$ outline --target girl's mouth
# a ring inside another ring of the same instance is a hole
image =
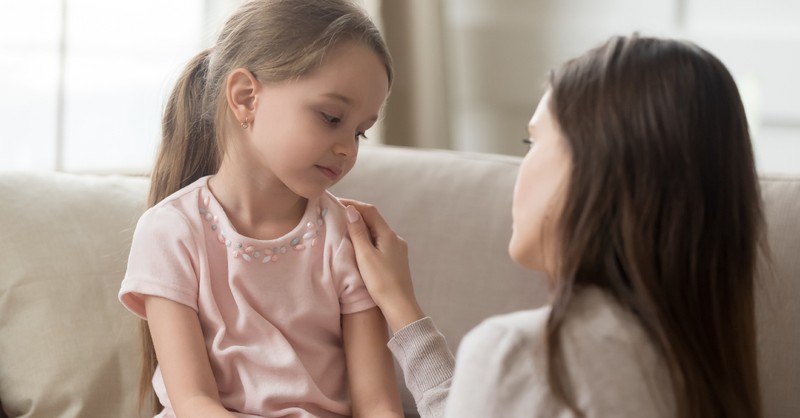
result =
[[[335,168],[334,168],[317,165],[314,167],[317,167],[321,172],[332,180],[334,180],[338,179],[342,171]]]

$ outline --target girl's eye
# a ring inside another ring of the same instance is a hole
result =
[[[323,112],[322,114],[323,118],[327,123],[335,125],[341,122],[341,118],[330,115]]]
[[[355,136],[356,140],[362,139],[367,140],[368,138],[365,134],[365,132],[359,131],[357,131]]]
[[[528,147],[532,147],[535,143],[536,142],[529,138],[523,138],[522,140],[523,144],[527,145]]]

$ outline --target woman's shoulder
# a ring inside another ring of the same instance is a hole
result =
[[[485,320],[466,334],[459,345],[458,352],[458,358],[468,361],[477,361],[495,364],[513,364],[536,369],[541,368],[544,349],[543,342],[550,310],[548,306],[537,309],[521,311],[491,317]]]
[[[510,339],[523,343],[535,343],[539,341],[545,330],[550,311],[549,305],[538,309],[520,311],[494,316],[483,321],[465,336],[465,340],[482,340],[488,337]]]
[[[561,330],[561,344],[567,370],[573,384],[578,403],[584,408],[597,412],[601,416],[611,415],[620,416],[669,416],[672,412],[671,384],[665,362],[636,316],[619,304],[613,296],[597,288],[585,288],[577,295]]]
[[[575,295],[562,328],[562,345],[566,346],[609,347],[620,348],[624,346],[635,348],[648,341],[643,329],[636,318],[620,306],[613,297],[600,289],[590,287],[581,290]],[[491,317],[483,321],[465,336],[462,345],[482,341],[508,341],[534,348],[541,347],[546,339],[546,332],[551,310],[548,305],[537,309],[520,311]],[[498,347],[498,344],[491,343],[487,346]]]
[[[618,350],[623,348],[636,349],[651,345],[641,324],[634,314],[621,306],[612,295],[596,287],[587,287],[580,290],[574,297],[563,325],[562,336],[565,345],[589,346],[596,348],[606,347]]]
[[[496,316],[485,320],[466,335],[459,346],[450,398],[447,407],[447,416],[556,416],[553,412],[558,410],[552,400],[548,390],[544,340],[549,308],[522,311]]]
[[[576,293],[559,334],[560,344],[569,381],[579,407],[590,415],[605,416],[632,416],[653,417],[668,416],[671,406],[668,377],[657,353],[634,316],[623,309],[612,296],[597,288],[586,288]],[[458,403],[464,411],[480,407],[467,399],[482,393],[503,394],[500,410],[540,411],[540,416],[553,416],[566,411],[549,389],[548,371],[547,326],[552,309],[546,306],[538,309],[522,311],[496,316],[485,320],[466,335],[459,346],[454,385],[464,394]]]

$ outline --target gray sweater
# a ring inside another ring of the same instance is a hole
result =
[[[518,312],[488,319],[467,334],[461,342],[457,362],[453,357],[442,334],[437,330],[430,318],[421,319],[398,331],[389,343],[389,347],[397,359],[404,373],[407,387],[415,399],[421,418],[456,417],[571,417],[576,416],[555,398],[549,386],[545,345],[545,330],[550,308]],[[562,329],[562,340],[568,376],[577,405],[587,417],[675,417],[675,405],[666,367],[636,319],[602,291],[590,287],[577,295]]]

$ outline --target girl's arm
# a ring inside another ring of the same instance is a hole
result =
[[[170,401],[177,417],[218,417],[234,418],[233,414],[224,409],[219,399],[218,390],[211,368],[197,313],[188,306],[163,298],[154,296],[145,296],[145,306],[149,328]]]
[[[351,200],[339,199],[347,208],[348,230],[355,252],[361,276],[371,296],[381,309],[394,333],[389,346],[403,371],[407,387],[414,397],[420,416],[424,418],[437,418],[443,416],[451,385],[455,361],[443,335],[437,330],[430,318],[426,318],[416,301],[409,267],[406,242],[393,231],[374,206]]]
[[[343,315],[342,322],[344,344],[352,401],[352,414],[354,418],[365,417],[374,418],[403,418],[403,413],[395,377],[393,361],[390,353],[386,347],[388,337],[384,318],[379,308],[375,307],[364,311]]]

